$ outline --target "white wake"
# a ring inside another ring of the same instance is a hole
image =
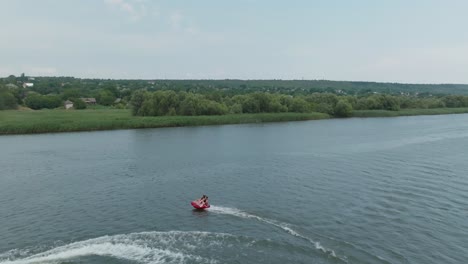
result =
[[[292,235],[303,239],[313,244],[316,249],[321,251],[326,254],[336,258],[338,258],[346,262],[346,259],[341,258],[337,257],[336,253],[333,250],[323,247],[320,243],[300,234],[291,228],[288,224],[276,221],[271,219],[265,218],[252,214],[242,211],[236,208],[225,207],[219,206],[213,206],[213,204],[210,208],[210,212],[235,216],[237,217],[254,219],[274,226],[280,228],[288,233]]]
[[[188,262],[207,263],[217,263],[217,261],[188,253],[198,244],[203,240],[204,244],[219,243],[216,240],[206,241],[206,237],[224,238],[232,235],[222,233],[170,231],[168,232],[148,232],[127,234],[123,235],[105,236],[60,246],[40,253],[32,254],[18,250],[13,250],[0,254],[0,264],[28,264],[51,263],[57,263],[82,257],[91,256],[104,256],[133,261],[139,263],[184,263]],[[179,251],[173,251],[175,247]],[[25,255],[30,255],[26,257],[20,257]]]

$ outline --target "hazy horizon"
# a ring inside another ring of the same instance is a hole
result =
[[[104,80],[108,80],[117,81],[122,80],[139,81],[137,80],[146,81],[203,81],[230,81],[228,80],[237,81],[314,81],[337,82],[347,82],[378,83],[398,84],[409,85],[468,85],[468,83],[421,83],[401,82],[379,81],[353,80],[340,80],[318,79],[246,79],[224,78],[202,78],[198,79],[192,78],[191,79],[187,78],[183,79],[181,78],[177,79],[147,78],[115,78],[83,77],[71,76],[49,75],[41,75],[43,76],[35,75],[25,75],[26,77],[39,78],[48,78],[53,77],[62,78],[60,77],[68,78],[85,79]],[[11,75],[12,75],[19,78],[20,74],[10,74],[10,75],[1,77],[0,78],[6,78]]]
[[[6,41],[0,42],[0,76],[25,74],[29,76],[65,76],[94,79],[197,80],[319,80],[421,84],[468,84],[468,35],[464,33],[468,20],[465,12],[468,8],[468,2],[459,0],[443,1],[429,0],[378,2],[363,0],[344,2],[336,0],[324,2],[299,0],[292,2],[242,0],[234,2],[225,2],[209,0],[195,2],[132,0],[88,0],[78,1],[64,0],[2,0],[0,8],[6,11],[0,18],[0,32]]]

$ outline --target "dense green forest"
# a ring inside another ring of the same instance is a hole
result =
[[[81,98],[95,98],[98,105],[119,108],[131,108],[134,115],[150,116],[171,115],[216,115],[245,113],[280,112],[321,112],[336,116],[349,116],[353,110],[393,110],[419,108],[468,107],[468,85],[456,84],[411,84],[309,80],[123,80],[83,79],[71,77],[30,77],[23,75],[0,78],[0,109],[15,109],[21,106],[36,109],[63,107],[64,100],[73,101],[75,109],[83,109],[87,107]]]
[[[420,109],[454,107],[468,107],[468,96],[454,95],[449,95],[441,97],[430,97],[424,98],[405,96],[398,96],[386,94],[373,94],[365,96],[345,95],[338,95],[330,93],[314,93],[307,95],[288,95],[276,93],[260,92],[236,95],[232,96],[228,94],[217,93],[205,94],[197,94],[189,92],[163,91],[150,92],[142,90],[138,90],[133,93],[130,103],[133,115],[148,116],[185,115],[189,116],[198,115],[216,115],[250,113],[275,113],[288,112],[303,113],[318,112],[340,117],[347,117],[352,115],[353,110],[386,110],[397,111],[401,109]]]

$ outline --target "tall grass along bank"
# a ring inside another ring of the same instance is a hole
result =
[[[90,131],[103,130],[169,127],[232,124],[295,121],[313,120],[330,118],[328,114],[318,113],[270,113],[248,114],[219,115],[209,116],[154,116],[148,117],[132,116],[129,110],[121,109],[99,109],[95,110],[83,110],[79,111],[61,110],[8,110],[0,111],[0,135],[13,134],[24,134],[58,132]],[[432,115],[468,113],[468,108],[436,108],[432,109],[406,109],[397,111],[377,110],[354,110],[351,117],[388,117],[422,115]]]
[[[168,116],[148,117],[132,116],[129,110],[111,109],[103,109],[101,110],[84,110],[80,111],[54,110],[22,111],[10,110],[4,111],[0,111],[0,134],[23,134],[57,132],[89,131],[100,130],[171,127],[230,124],[273,122],[312,120],[329,118],[329,115],[320,113],[271,113],[249,114],[224,115],[212,116]]]

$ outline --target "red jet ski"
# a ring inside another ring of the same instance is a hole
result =
[[[203,209],[201,210],[208,208],[210,208],[210,205],[208,203],[204,204],[206,203],[202,203],[198,200],[194,200],[196,201],[192,201],[191,204],[195,209]]]

